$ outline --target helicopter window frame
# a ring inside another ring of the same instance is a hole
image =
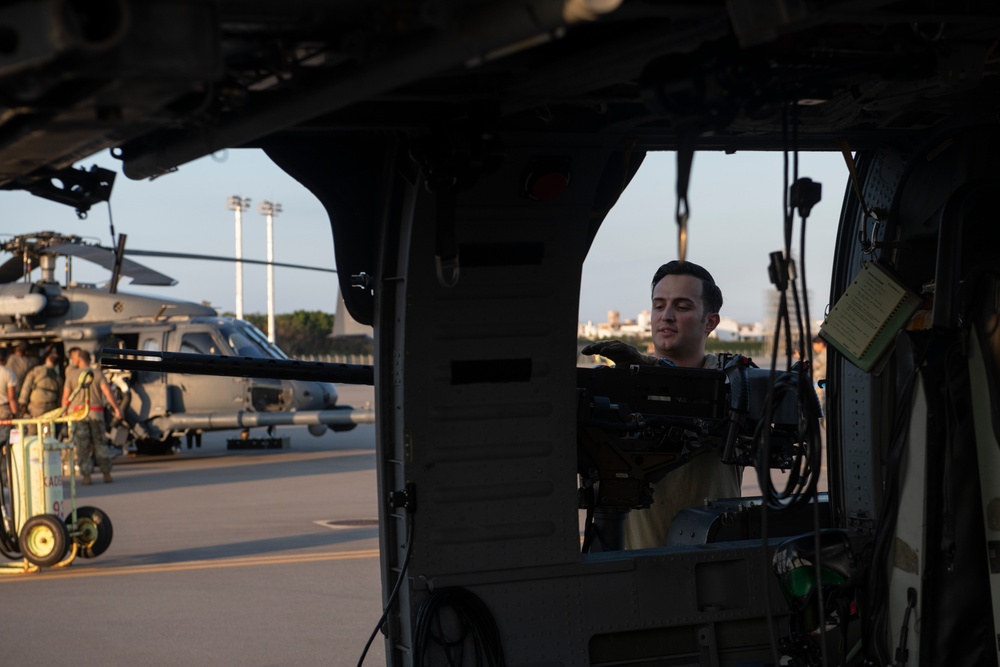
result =
[[[152,335],[144,335],[142,339],[140,350],[158,352],[162,350],[162,333],[159,339]],[[139,358],[144,360],[157,361],[158,357],[145,356]]]
[[[235,327],[221,327],[220,332],[226,339],[226,341],[233,350],[236,356],[263,359],[273,358],[269,350],[260,346],[258,342],[254,340],[243,331]]]
[[[234,328],[239,330],[244,335],[254,342],[267,353],[271,356],[263,358],[289,359],[287,354],[265,336],[262,331],[250,322],[242,321],[238,321],[233,324]]]
[[[212,334],[213,332],[209,330],[198,330],[183,333],[180,342],[180,351],[184,353],[203,354],[217,356],[226,356],[223,351],[223,345]],[[191,342],[196,337],[200,338],[202,342],[207,339],[211,344],[207,351]]]

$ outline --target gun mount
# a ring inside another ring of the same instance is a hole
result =
[[[816,430],[808,426],[819,418],[819,403],[807,377],[797,370],[773,372],[755,367],[749,358],[734,356],[720,369],[698,369],[658,366],[578,368],[578,470],[580,477],[581,508],[588,510],[587,531],[597,521],[604,545],[620,546],[621,525],[630,510],[647,508],[655,501],[651,485],[700,454],[716,455],[726,464],[791,470],[804,480],[813,463],[807,441]]]

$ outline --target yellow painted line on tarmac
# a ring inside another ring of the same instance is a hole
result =
[[[113,567],[104,569],[96,568],[53,568],[45,569],[41,572],[48,575],[43,579],[115,576],[135,574],[149,574],[256,566],[267,566],[329,561],[346,560],[379,557],[379,549],[322,553],[314,553],[216,560],[192,561],[176,563]],[[23,574],[6,574],[0,575],[0,584],[18,581],[38,580],[39,573]]]

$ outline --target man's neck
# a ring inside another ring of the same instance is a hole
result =
[[[706,355],[703,349],[702,351],[690,355],[682,356],[667,354],[658,354],[658,358],[667,358],[679,367],[700,368],[704,366]]]

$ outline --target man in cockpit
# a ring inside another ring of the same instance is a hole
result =
[[[630,345],[617,341],[602,341],[585,347],[582,354],[598,354],[624,364],[658,364],[694,368],[721,368],[721,359],[705,350],[707,337],[719,324],[723,297],[711,274],[700,265],[675,260],[662,265],[654,274],[651,285],[652,312],[651,329],[655,357],[643,354]],[[660,480],[653,483],[653,504],[647,509],[631,511],[627,519],[625,541],[627,549],[634,549],[667,545],[670,522],[681,509],[703,505],[705,501],[740,496],[742,468],[724,464],[715,454],[705,453],[694,457],[685,465],[668,473]]]

